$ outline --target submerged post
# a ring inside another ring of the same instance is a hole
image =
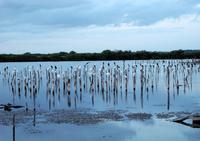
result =
[[[15,141],[15,113],[13,116],[13,141]]]

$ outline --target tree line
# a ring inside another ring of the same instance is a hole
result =
[[[30,53],[18,54],[0,54],[0,62],[19,62],[44,61],[86,61],[105,60],[141,60],[160,59],[200,59],[200,50],[176,50],[168,52],[148,51],[138,51],[134,52],[130,51],[120,51],[122,50],[117,51],[105,50],[100,53],[77,53],[73,51],[69,52],[63,52],[48,54],[34,54]]]

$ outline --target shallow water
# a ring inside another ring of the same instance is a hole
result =
[[[58,139],[62,141],[67,139],[74,140],[153,140],[157,139],[162,140],[199,140],[200,130],[195,129],[163,119],[159,119],[156,115],[160,113],[178,113],[187,112],[190,114],[200,112],[200,65],[195,63],[190,60],[171,60],[163,62],[162,60],[155,61],[152,60],[148,61],[104,61],[104,72],[103,76],[104,88],[104,92],[101,91],[102,87],[97,88],[97,83],[94,83],[94,91],[90,90],[90,83],[93,78],[96,81],[101,79],[100,71],[103,61],[83,62],[42,62],[20,63],[0,63],[1,72],[0,79],[0,104],[5,104],[10,103],[16,105],[21,105],[25,107],[21,109],[13,109],[9,116],[1,109],[0,130],[0,140],[5,141],[14,139],[18,141],[22,141],[27,139],[32,140],[45,140],[52,141]],[[23,83],[25,76],[26,67],[31,74],[33,69],[43,77],[37,83],[37,91],[34,95],[33,90],[25,92]],[[61,76],[59,84],[60,91],[54,87],[52,81],[47,86],[46,69],[52,67],[57,66],[55,71]],[[122,86],[121,90],[119,81],[115,90],[113,90],[113,80],[108,81],[107,73],[110,68],[113,72],[118,64],[122,77]],[[12,115],[19,110],[25,110],[26,107],[29,110],[36,109],[35,114],[22,116],[16,115],[15,120],[16,124],[15,131],[13,132],[13,122]],[[125,115],[131,113],[147,113],[152,115],[152,117],[144,120],[130,119]],[[63,85],[64,71],[68,71],[68,74],[71,78],[70,96],[65,91]],[[77,93],[75,89],[73,76],[78,67],[81,71],[82,91],[79,90],[79,81],[77,84]],[[20,82],[20,86],[16,82],[14,90],[11,85],[11,79],[14,68],[16,68],[17,78]],[[48,120],[53,115],[63,116],[70,119],[70,121],[63,119]],[[87,77],[85,81],[84,77],[83,68],[87,63]],[[91,73],[93,65],[96,65],[96,74],[94,78]],[[133,74],[137,75],[136,76],[135,92],[133,88]],[[146,79],[141,79],[141,64],[144,67],[143,74]],[[128,83],[126,92],[126,77],[125,79],[126,71],[128,72]],[[4,66],[8,66],[8,74],[5,76]],[[169,77],[167,77],[167,67],[170,63]],[[87,111],[80,115],[75,113],[78,111]],[[137,65],[136,72],[132,73],[134,65]],[[178,64],[178,69],[176,75],[174,66]],[[114,111],[117,115],[113,113],[104,113],[107,111]],[[117,121],[116,116],[124,116]],[[71,114],[69,115],[62,115],[61,112]],[[173,83],[178,81],[179,87]],[[97,113],[95,116],[87,113]],[[82,88],[84,83],[86,84],[86,88]],[[106,79],[108,86],[106,89]],[[6,118],[11,120],[6,122]],[[73,67],[71,74],[71,66]],[[12,134],[15,133],[15,138]],[[158,63],[159,68],[156,67]],[[99,122],[93,122],[97,120]],[[20,87],[20,92],[18,88]]]
[[[200,133],[199,129],[194,129],[175,124],[175,123],[163,121],[164,120],[152,120],[143,122],[133,121],[128,121],[108,122],[99,124],[91,125],[84,125],[62,124],[40,124],[34,127],[28,124],[18,125],[16,128],[15,139],[20,141],[25,140],[35,141],[36,140],[42,141],[45,140],[50,141],[61,140],[59,141],[72,140],[80,141],[84,140],[89,141],[96,140],[100,140],[108,141],[112,140],[119,141],[125,140],[126,141],[137,140],[135,141],[147,140],[151,141],[155,140],[160,140],[164,141],[173,140],[190,141],[188,140],[198,141],[200,137]],[[12,140],[13,133],[12,132],[12,128],[8,126],[1,126],[1,140],[4,141],[8,140]]]

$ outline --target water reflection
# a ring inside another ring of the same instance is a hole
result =
[[[12,134],[13,140],[14,141],[15,141],[15,114],[13,114],[13,128],[12,132],[13,130],[13,136]]]
[[[160,140],[167,141],[171,139],[177,140],[188,141],[192,139],[192,140],[197,141],[199,140],[199,132],[198,130],[194,130],[180,126],[172,122],[168,122],[156,120],[149,120],[151,121],[139,122],[134,121],[122,122],[121,121],[115,122],[108,122],[101,124],[94,125],[88,126],[83,126],[79,125],[79,126],[67,124],[41,124],[41,127],[43,131],[43,135],[42,136],[29,133],[20,135],[19,133],[16,138],[15,135],[15,126],[13,129],[13,141],[16,139],[21,141],[26,140],[27,140],[28,137],[30,141],[39,140],[50,140],[55,139],[55,137],[61,141],[66,140],[66,137],[67,139],[80,141],[85,140],[96,140],[115,141],[126,140],[130,141],[135,140],[143,141],[150,140],[148,141],[155,140],[155,135]],[[65,134],[60,134],[64,132],[62,131],[71,131],[69,132],[65,132]],[[18,130],[24,130],[19,127]],[[36,129],[31,127],[30,127],[30,129]],[[79,135],[77,137],[77,133],[78,131]],[[50,131],[49,129],[51,129],[51,133]],[[89,139],[88,137],[89,134]],[[9,138],[4,138],[7,139]]]
[[[200,123],[198,122],[199,123],[195,123],[193,120],[192,123],[183,122],[179,122],[179,124],[181,124],[191,128],[200,128]]]
[[[54,109],[59,105],[62,105],[63,101],[67,101],[67,106],[76,108],[90,99],[91,106],[97,106],[104,103],[113,105],[114,106],[121,104],[125,100],[125,104],[131,103],[137,105],[137,100],[140,104],[140,109],[146,108],[145,105],[161,98],[154,95],[161,93],[167,95],[166,101],[167,99],[166,109],[170,111],[171,93],[175,101],[176,94],[178,97],[181,92],[185,93],[190,93],[194,90],[193,87],[194,76],[199,74],[200,70],[200,64],[197,64],[198,60],[152,60],[150,61],[145,61],[111,62],[97,62],[100,64],[87,62],[76,66],[71,66],[65,69],[64,65],[59,66],[55,65],[45,66],[41,64],[37,66],[28,66],[11,68],[7,66],[3,67],[1,74],[4,89],[8,87],[12,96],[13,104],[15,104],[16,99],[22,103],[25,103],[34,109],[39,105],[43,105],[42,101],[44,101],[43,93],[45,92],[49,110]],[[138,100],[136,98],[138,94]]]
[[[33,112],[33,126],[36,126],[36,109],[34,109]]]

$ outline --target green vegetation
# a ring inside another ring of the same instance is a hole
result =
[[[103,52],[99,53],[77,53],[73,51],[69,52],[70,53],[64,52],[48,54],[36,54],[26,53],[18,55],[16,54],[1,54],[0,57],[0,62],[9,62],[36,61],[82,61],[89,60],[87,61],[98,60],[137,60],[142,59],[140,60],[157,59],[200,59],[200,50],[177,50],[169,52],[159,52],[139,51],[135,52],[127,51],[120,51],[122,50],[116,51],[104,50]]]

